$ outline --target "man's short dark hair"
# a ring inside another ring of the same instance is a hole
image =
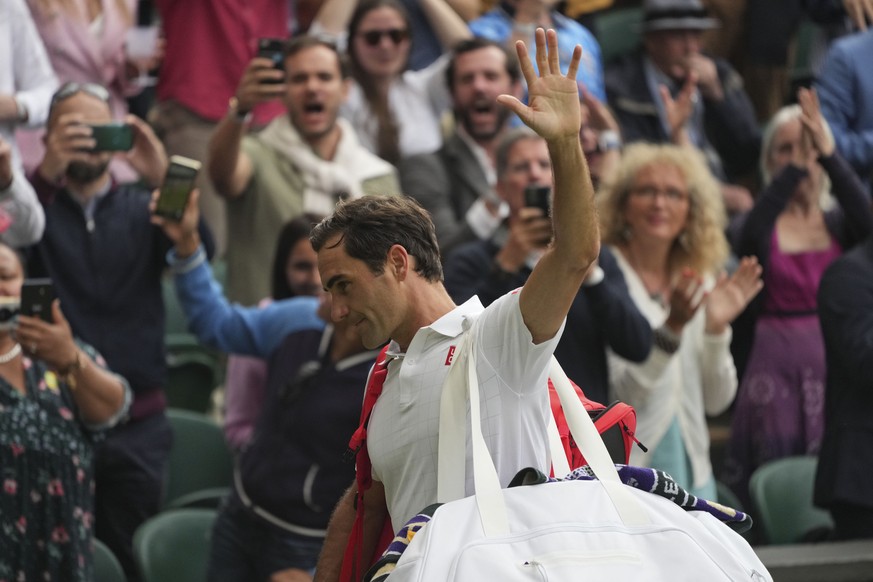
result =
[[[374,274],[382,274],[391,246],[398,244],[404,247],[408,254],[416,258],[415,271],[429,282],[442,281],[443,275],[439,250],[434,225],[427,211],[410,197],[366,196],[338,204],[334,213],[313,228],[310,239],[317,253],[336,235],[341,236],[336,245],[343,244],[346,252],[350,257],[363,261]]]
[[[350,77],[350,70],[348,60],[344,53],[340,52],[334,42],[325,38],[318,36],[306,34],[294,37],[288,41],[285,47],[283,60],[287,61],[288,58],[306,49],[319,46],[324,47],[330,50],[336,55],[342,80]]]
[[[517,143],[523,140],[543,140],[543,138],[533,130],[526,126],[521,126],[509,130],[502,136],[497,145],[495,152],[495,171],[498,178],[502,177],[508,169],[509,157],[512,150]]]
[[[474,37],[460,41],[454,48],[446,70],[446,80],[450,93],[454,88],[455,80],[454,76],[455,72],[456,61],[459,56],[467,53],[491,47],[495,48],[504,54],[505,60],[505,69],[510,78],[513,83],[518,82],[521,76],[519,65],[517,59],[514,54],[507,50],[505,46],[492,40],[480,37]]]

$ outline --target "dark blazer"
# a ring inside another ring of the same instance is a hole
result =
[[[606,246],[602,246],[598,263],[604,272],[604,280],[599,284],[581,287],[570,308],[563,334],[555,351],[555,356],[569,377],[582,388],[588,398],[608,405],[608,370],[606,358],[607,347],[630,361],[641,362],[647,358],[652,345],[652,331],[647,319],[640,313],[630,296],[623,276],[614,256]],[[494,268],[494,258],[499,249],[491,241],[477,241],[461,246],[448,258],[445,269],[445,285],[454,301],[460,303],[475,295],[487,306],[502,295],[523,285],[532,271],[524,267],[516,274],[507,274]]]
[[[418,201],[432,216],[442,256],[447,257],[449,252],[461,244],[479,239],[465,220],[465,214],[472,204],[481,196],[487,195],[491,190],[484,172],[470,148],[455,132],[445,142],[441,149],[434,153],[412,156],[400,162],[399,170],[402,192]]]
[[[873,480],[869,469],[873,466],[873,236],[865,242],[835,261],[823,275],[818,294],[818,307],[826,353],[827,375],[825,402],[825,430],[819,458],[814,494],[815,504],[826,507],[837,501],[873,508]]]
[[[743,175],[755,170],[760,146],[760,128],[751,102],[743,87],[741,76],[724,60],[714,59],[718,74],[723,86],[724,98],[721,102],[704,99],[704,122],[706,139],[720,156],[726,176],[716,176],[722,179]],[[605,73],[605,80],[608,102],[620,124],[623,140],[627,143],[642,141],[657,143],[667,143],[671,140],[661,123],[654,97],[650,92],[644,68],[644,51],[638,51],[607,67]]]

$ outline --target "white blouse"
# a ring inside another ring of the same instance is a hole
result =
[[[611,395],[633,406],[637,414],[636,436],[651,452],[645,453],[637,447],[632,448],[630,464],[649,467],[651,453],[657,447],[672,423],[677,419],[693,474],[693,487],[702,487],[713,474],[709,454],[709,433],[705,415],[716,415],[726,410],[734,398],[737,387],[737,374],[729,348],[732,335],[730,327],[720,335],[705,334],[705,310],[702,306],[682,331],[680,347],[674,354],[669,354],[654,345],[646,361],[636,364],[608,351]],[[626,281],[631,296],[654,330],[666,321],[669,311],[649,295],[642,281],[618,248],[612,247]],[[706,284],[714,283],[710,277]]]

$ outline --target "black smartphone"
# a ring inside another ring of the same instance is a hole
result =
[[[46,322],[53,323],[52,311],[51,307],[52,303],[56,296],[51,279],[45,278],[26,279],[22,284],[20,314],[35,317],[39,317]]]
[[[525,206],[528,207],[540,208],[547,217],[549,214],[550,208],[551,188],[547,186],[532,185],[525,188],[524,192]]]
[[[194,187],[196,178],[201,166],[199,161],[181,156],[175,155],[170,157],[170,162],[155,209],[155,214],[176,221],[181,220],[190,195]]]
[[[287,40],[279,38],[260,38],[258,42],[257,57],[266,58],[273,62],[273,68],[280,70],[284,72],[284,52]],[[265,81],[269,83],[282,83],[282,80],[274,79]]]
[[[131,125],[124,123],[119,123],[115,122],[113,123],[90,125],[92,132],[92,136],[96,143],[91,151],[97,152],[104,151],[129,151],[133,146],[133,130]]]

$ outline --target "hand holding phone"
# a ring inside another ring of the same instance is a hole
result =
[[[52,303],[56,297],[51,279],[45,278],[26,279],[22,284],[20,313],[27,316],[41,318],[44,322],[53,323],[52,310]]]
[[[170,159],[170,163],[155,207],[155,214],[178,222],[182,219],[186,207],[198,173],[201,167],[201,162],[186,157],[173,155]]]
[[[277,38],[259,38],[258,43],[257,57],[269,59],[273,64],[274,69],[284,72],[284,52],[286,43],[285,39]],[[284,82],[284,79],[267,79],[262,82],[274,84],[280,84]]]
[[[531,185],[524,189],[525,207],[539,208],[543,211],[544,216],[548,217],[550,211],[551,187],[547,186]]]

